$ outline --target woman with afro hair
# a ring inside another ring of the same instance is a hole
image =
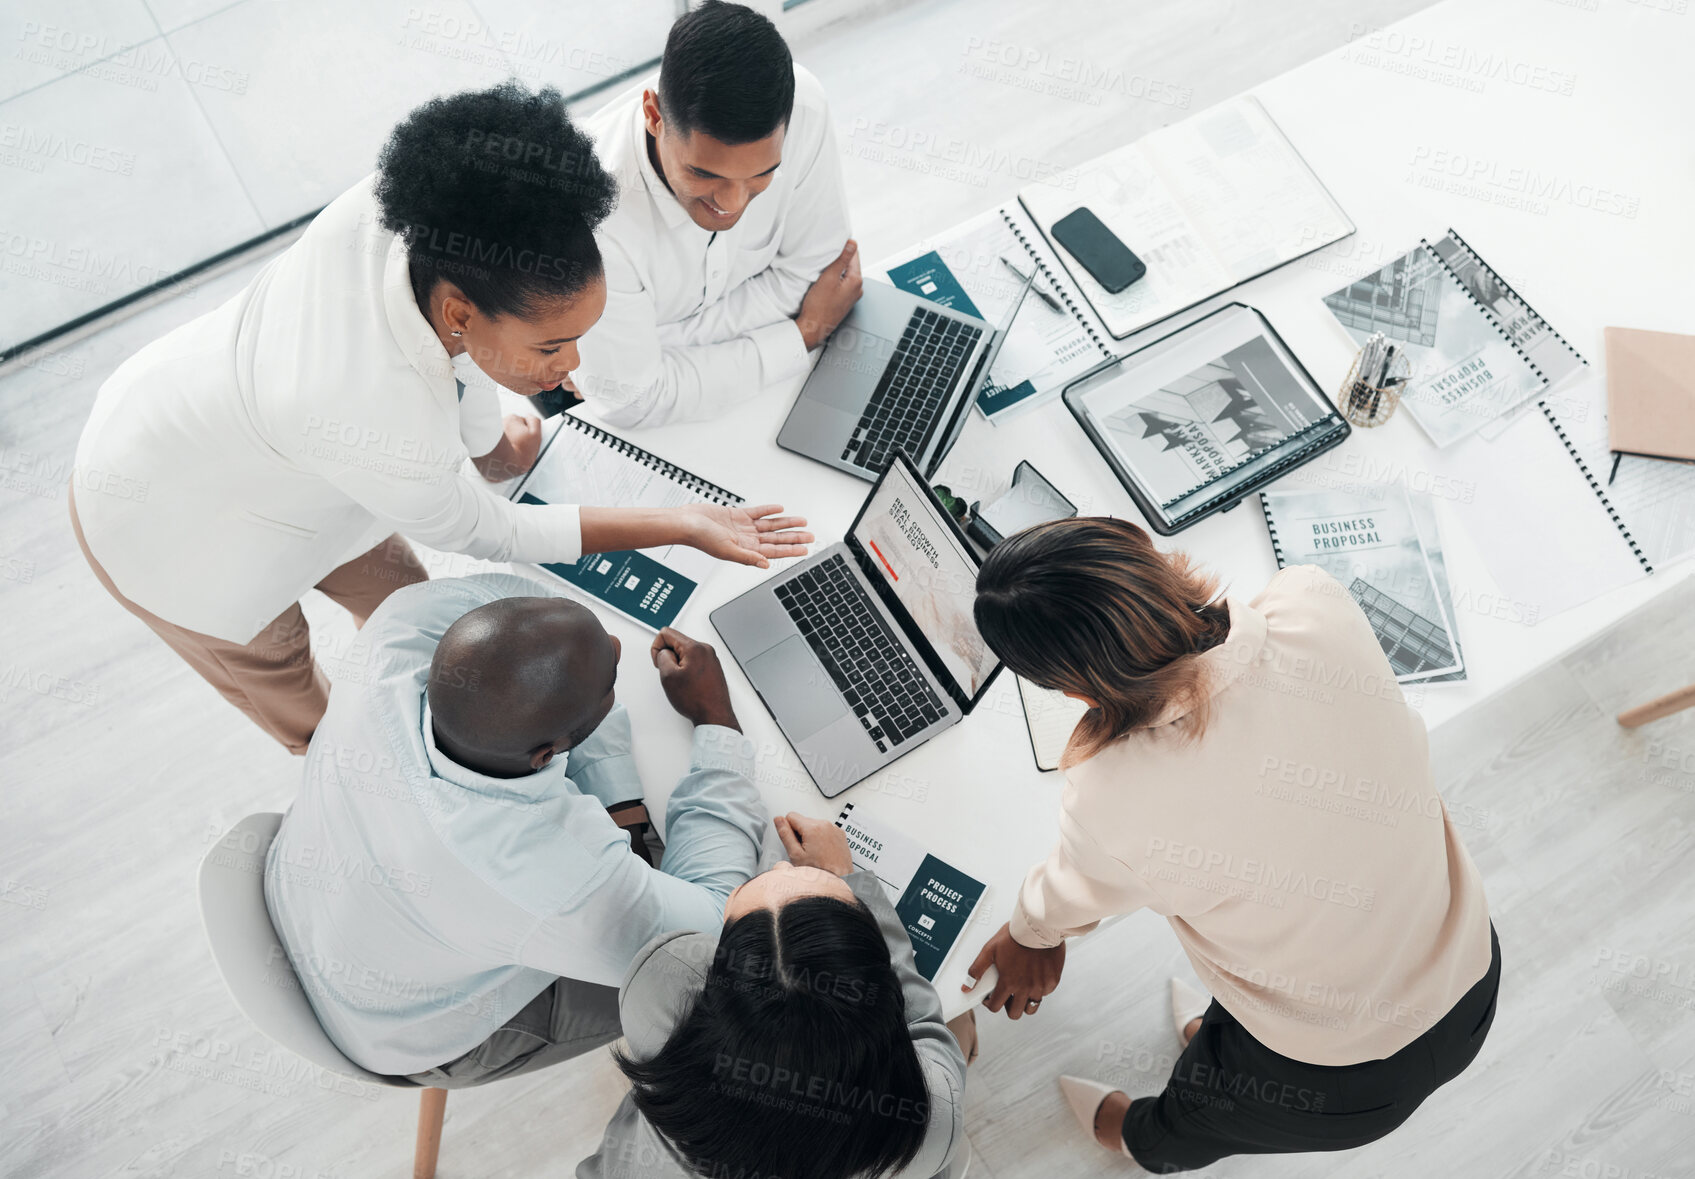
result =
[[[407,540],[494,561],[571,563],[586,554],[684,542],[725,560],[758,565],[802,553],[812,537],[777,505],[743,508],[701,505],[659,510],[512,503],[486,486],[528,470],[540,448],[539,420],[526,415],[501,416],[495,383],[526,397],[556,392],[578,363],[578,342],[600,317],[607,295],[593,229],[614,207],[618,191],[552,87],[534,93],[512,82],[428,101],[392,130],[374,172],[328,206],[294,243],[228,302],[144,347],[103,383],[76,452],[70,509],[79,544],[101,584],[227,698],[290,751],[302,754],[327,704],[327,681],[313,659],[299,599],[314,586],[363,621],[391,591],[427,577]],[[482,479],[462,470],[472,457]]]

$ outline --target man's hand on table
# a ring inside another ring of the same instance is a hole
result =
[[[845,877],[854,870],[849,846],[844,832],[832,822],[808,817],[797,812],[774,818],[773,822],[790,863],[797,867],[812,867]]]
[[[715,650],[710,644],[697,641],[667,626],[659,632],[649,650],[668,700],[676,711],[697,726],[716,725],[740,731],[739,723],[733,711],[726,680]]]
[[[1016,1020],[1027,1014],[1034,1014],[1043,998],[1057,988],[1064,967],[1065,943],[1046,949],[1033,949],[1020,945],[1011,937],[1009,925],[1004,925],[983,946],[968,971],[969,981],[961,989],[968,992],[992,965],[997,969],[998,977],[995,985],[982,1004],[993,1013],[1004,1009],[1010,1019]]]
[[[815,349],[830,336],[861,296],[863,287],[857,242],[849,239],[838,257],[826,266],[804,296],[800,310],[795,319],[808,351]]]

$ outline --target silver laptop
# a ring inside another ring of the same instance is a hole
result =
[[[1034,272],[1018,292],[998,329],[985,321],[882,283],[866,283],[860,300],[832,334],[777,437],[778,445],[868,480],[875,480],[898,448],[910,454],[926,478],[932,477],[963,427],[971,405],[988,381],[992,364],[1034,279]]]
[[[712,612],[710,620],[825,796],[831,798],[956,723],[979,703],[1001,665],[974,625],[973,606],[979,561],[910,458],[897,450],[844,538]]]

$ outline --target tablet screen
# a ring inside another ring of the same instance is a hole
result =
[[[1318,428],[1341,425],[1340,419],[1256,312],[1242,305],[1218,312],[1146,348],[1073,387],[1067,401],[1090,423],[1094,436],[1116,465],[1135,482],[1169,526],[1278,463]]]

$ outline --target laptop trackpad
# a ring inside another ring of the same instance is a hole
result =
[[[832,407],[852,413],[856,419],[863,410],[894,354],[895,341],[845,323],[833,335],[808,387],[808,395]]]
[[[843,715],[848,709],[832,681],[802,637],[794,635],[750,660],[746,669],[750,680],[759,686],[765,701],[793,743],[801,742]]]

